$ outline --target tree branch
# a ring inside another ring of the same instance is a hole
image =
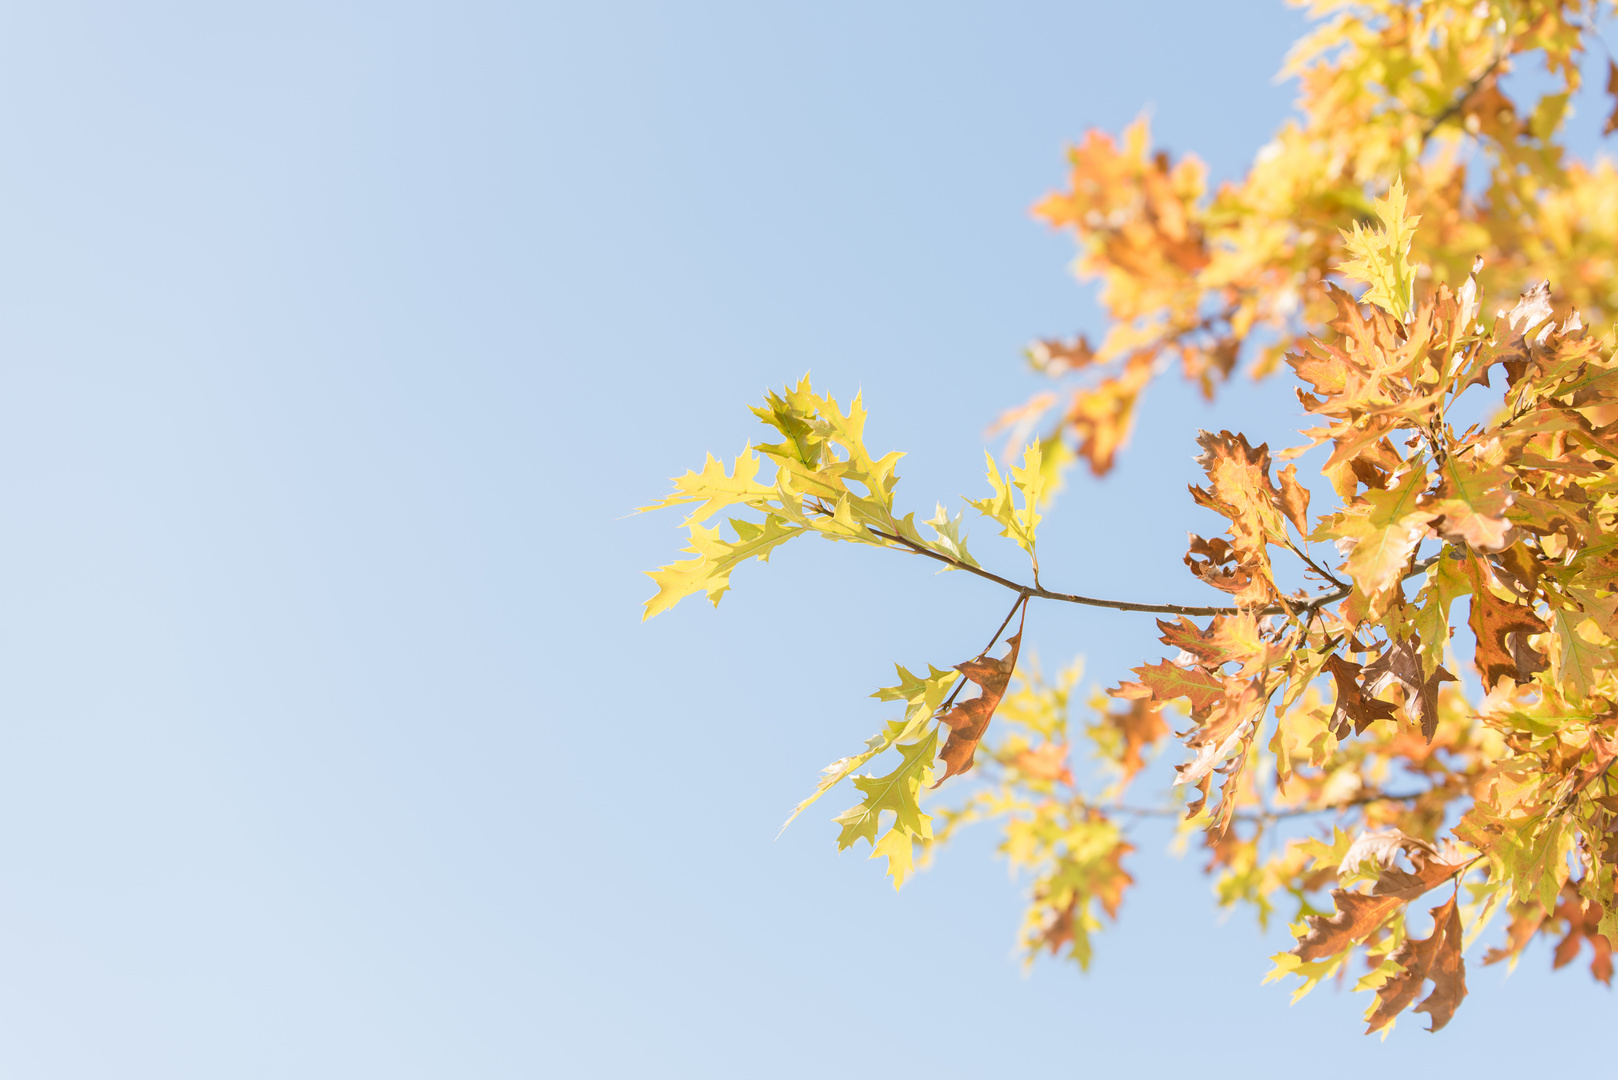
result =
[[[1234,817],[1239,820],[1271,821],[1324,813],[1331,813],[1381,802],[1408,802],[1418,800],[1430,792],[1415,792],[1403,794],[1378,793],[1361,795],[1334,803],[1310,808],[1300,807],[1275,810],[1237,811]],[[1175,817],[1184,814],[1184,806],[1144,807],[1121,805],[1117,806],[1095,806],[1102,812],[1134,817]]]
[[[1195,616],[1238,615],[1247,612],[1260,615],[1277,614],[1291,614],[1295,611],[1311,612],[1345,597],[1351,592],[1351,585],[1344,585],[1301,604],[1295,608],[1279,605],[1272,605],[1259,609],[1244,609],[1234,606],[1159,604],[1103,599],[1055,591],[1039,587],[1022,584],[919,544],[902,536],[886,532],[873,526],[866,526],[871,533],[912,553],[922,555],[993,582],[1029,598],[1037,598],[1124,611]],[[1405,574],[1404,579],[1424,572],[1440,557],[1436,555],[1417,564]]]

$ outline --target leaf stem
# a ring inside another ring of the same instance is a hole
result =
[[[1018,598],[997,629],[989,642],[977,656],[982,657],[997,643],[1013,617],[1021,608],[1025,620],[1028,595],[1020,593]],[[966,684],[966,678],[963,674],[956,681],[949,695],[936,711],[935,716],[947,712],[960,692]]]

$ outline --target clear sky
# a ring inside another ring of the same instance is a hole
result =
[[[1061,181],[1063,143],[1153,110],[1157,141],[1236,176],[1287,111],[1293,92],[1271,78],[1304,20],[1279,4],[597,3],[52,3],[0,5],[0,724],[0,1075],[35,1078],[1092,1076],[1347,1076],[1395,1066],[1434,1075],[1587,1065],[1614,1016],[1612,995],[1536,947],[1514,975],[1472,963],[1470,1001],[1438,1037],[1408,1018],[1386,1043],[1359,1036],[1363,997],[1322,989],[1297,1007],[1259,980],[1287,935],[1218,914],[1195,857],[1171,859],[1165,832],[1139,833],[1135,891],[1088,974],[1047,962],[1025,977],[1011,951],[1022,896],[984,835],[968,835],[898,896],[861,854],[834,854],[836,794],[774,840],[784,813],[888,714],[865,697],[901,663],[949,663],[975,651],[1005,603],[995,590],[881,554],[810,543],[740,572],[718,612],[695,600],[643,626],[644,571],[675,554],[678,514],[625,518],[708,451],[732,455],[755,431],[744,405],[806,371],[843,399],[864,388],[872,447],[908,450],[899,495],[919,511],[980,485],[982,427],[1032,386],[1017,357],[1031,337],[1099,328],[1089,294],[1068,276],[1069,245],[1028,218],[1030,203]],[[1154,392],[1136,442],[1112,479],[1070,488],[1043,528],[1047,580],[1067,588],[1175,599],[1192,585],[1180,566],[1194,425],[1221,423],[1284,442],[1296,410],[1279,382],[1208,412],[1180,386]],[[1157,655],[1146,617],[1035,609],[1027,640],[1049,667],[1083,652],[1096,684]]]

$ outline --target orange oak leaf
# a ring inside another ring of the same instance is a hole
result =
[[[1018,770],[1031,779],[1060,782],[1071,785],[1073,781],[1067,762],[1070,747],[1064,742],[1047,742],[1035,747],[1022,750],[1016,757],[1014,763]]]
[[[1612,944],[1599,928],[1605,907],[1599,902],[1585,899],[1579,893],[1579,883],[1570,881],[1565,883],[1554,913],[1549,913],[1536,902],[1511,905],[1512,916],[1505,946],[1489,949],[1482,960],[1485,965],[1515,959],[1539,931],[1555,926],[1557,919],[1566,923],[1567,931],[1553,953],[1553,968],[1560,969],[1576,959],[1586,939],[1592,945],[1591,973],[1595,978],[1610,986],[1613,973]]]
[[[1262,636],[1259,622],[1251,613],[1232,616],[1214,616],[1206,629],[1200,628],[1183,615],[1176,624],[1158,620],[1157,624],[1162,634],[1160,640],[1167,645],[1180,648],[1198,665],[1213,672],[1230,662],[1239,662],[1246,667],[1255,658],[1266,654],[1269,644]]]
[[[1203,452],[1196,460],[1209,477],[1208,488],[1194,486],[1189,489],[1195,501],[1229,519],[1230,548],[1240,573],[1226,572],[1219,575],[1232,580],[1236,604],[1245,607],[1266,604],[1276,594],[1267,546],[1271,537],[1285,536],[1278,508],[1282,496],[1270,477],[1270,458],[1267,443],[1253,448],[1243,434],[1199,432],[1197,441]]]
[[[1307,931],[1292,952],[1306,963],[1336,956],[1362,941],[1383,924],[1391,914],[1404,905],[1404,900],[1392,895],[1375,896],[1343,889],[1333,889],[1330,894],[1337,910],[1330,916],[1319,915],[1306,917]]]
[[[1131,356],[1121,372],[1102,381],[1096,385],[1074,391],[1061,423],[1073,439],[1078,456],[1086,460],[1095,475],[1103,475],[1111,469],[1116,454],[1127,439],[1133,424],[1136,401],[1142,390],[1152,378],[1155,353],[1144,351]]]
[[[1613,973],[1612,944],[1599,928],[1605,909],[1599,901],[1587,900],[1578,895],[1576,884],[1569,882],[1565,887],[1554,916],[1565,921],[1568,928],[1566,934],[1555,950],[1553,956],[1553,968],[1558,969],[1567,965],[1577,958],[1585,941],[1591,944],[1594,954],[1591,964],[1591,973],[1597,979],[1610,987]]]
[[[1241,777],[1249,755],[1249,749],[1257,731],[1257,726],[1248,726],[1243,729],[1235,751],[1214,771],[1224,776],[1220,790],[1220,798],[1211,816],[1211,820],[1206,830],[1210,845],[1216,845],[1223,837],[1233,817],[1241,791]],[[1204,777],[1199,784],[1201,797],[1196,808],[1188,812],[1188,818],[1195,817],[1207,800],[1210,777]]]
[[[1156,743],[1168,734],[1168,726],[1162,717],[1161,707],[1143,696],[1115,693],[1115,696],[1131,697],[1128,710],[1121,713],[1106,711],[1100,714],[1100,724],[1112,727],[1122,740],[1122,750],[1116,761],[1123,774],[1122,781],[1127,782],[1145,766],[1142,750]],[[1142,684],[1124,684],[1128,686],[1138,686]]]
[[[1184,668],[1164,659],[1157,664],[1139,667],[1132,670],[1140,677],[1140,683],[1149,689],[1154,700],[1163,703],[1181,696],[1189,700],[1193,712],[1203,711],[1225,695],[1225,681],[1200,668]]]
[[[1535,668],[1544,668],[1544,657],[1527,645],[1526,635],[1548,633],[1550,628],[1527,607],[1500,600],[1479,582],[1472,597],[1469,624],[1476,638],[1475,661],[1481,672],[1485,689],[1493,689],[1502,679],[1509,678],[1522,683]]]
[[[1199,782],[1213,770],[1241,740],[1242,733],[1247,724],[1262,714],[1268,701],[1260,690],[1262,679],[1246,680],[1236,677],[1225,678],[1223,692],[1186,739],[1187,748],[1197,751],[1197,757],[1190,763],[1178,766],[1176,784]]]
[[[1279,507],[1303,537],[1308,535],[1307,513],[1310,500],[1310,492],[1296,480],[1296,465],[1289,464],[1279,472]]]
[[[1386,1026],[1415,999],[1426,981],[1431,980],[1434,988],[1414,1011],[1428,1013],[1432,1021],[1431,1031],[1437,1031],[1447,1024],[1467,993],[1462,955],[1463,931],[1454,896],[1431,911],[1435,927],[1427,939],[1407,939],[1393,952],[1391,959],[1405,969],[1388,979],[1378,990],[1376,1003],[1367,1017],[1369,1034]]]
[[[1615,98],[1614,110],[1606,121],[1603,130],[1603,135],[1609,135],[1618,129],[1618,62],[1609,59],[1609,72],[1606,91]]]
[[[1547,912],[1536,902],[1522,904],[1512,903],[1511,908],[1511,919],[1508,927],[1506,945],[1490,948],[1483,957],[1483,965],[1490,965],[1506,960],[1514,960],[1529,943],[1548,917]]]
[[[975,752],[1005,691],[1015,667],[1021,637],[1020,633],[1007,638],[1008,649],[1004,657],[998,659],[984,656],[956,665],[956,669],[981,688],[980,696],[957,704],[940,716],[940,721],[950,727],[950,734],[939,754],[939,759],[946,764],[946,771],[932,787],[936,787],[950,776],[964,773],[972,768]]]

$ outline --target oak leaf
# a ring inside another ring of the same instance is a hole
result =
[[[1364,688],[1367,694],[1377,695],[1390,685],[1400,685],[1405,693],[1405,710],[1410,719],[1419,725],[1425,738],[1431,740],[1438,726],[1437,700],[1439,687],[1443,682],[1457,682],[1456,677],[1440,665],[1435,665],[1431,675],[1425,674],[1419,633],[1406,638],[1395,638],[1390,641],[1385,653],[1363,668]]]
[[[1309,490],[1298,482],[1296,476],[1296,465],[1290,464],[1279,472],[1279,507],[1301,536],[1307,536],[1309,532],[1307,517],[1310,495]]]
[[[755,481],[761,460],[750,445],[736,459],[731,472],[728,476],[722,463],[709,454],[701,472],[689,471],[674,480],[676,491],[657,502],[637,509],[637,513],[693,502],[702,504],[690,513],[682,525],[705,521],[716,512],[728,506],[738,504],[754,505],[775,495],[775,487]]]
[[[1395,896],[1388,895],[1376,896],[1344,889],[1333,889],[1331,894],[1336,910],[1331,916],[1317,915],[1306,917],[1306,931],[1292,953],[1305,963],[1340,955],[1362,941],[1382,926],[1392,914],[1403,906],[1405,901]]]
[[[1474,591],[1471,602],[1472,608],[1469,623],[1477,642],[1475,661],[1482,675],[1484,687],[1491,690],[1503,679],[1509,678],[1520,683],[1525,681],[1523,667],[1532,667],[1532,659],[1537,658],[1543,667],[1543,657],[1529,647],[1523,637],[1527,635],[1548,633],[1550,629],[1530,608],[1498,599],[1486,586],[1478,585]],[[1507,640],[1514,635],[1518,636],[1515,641]]]
[[[672,607],[682,599],[703,591],[716,607],[729,586],[730,573],[750,557],[766,562],[774,548],[804,531],[774,514],[767,514],[762,524],[732,517],[730,524],[737,537],[733,542],[723,539],[720,527],[708,528],[695,521],[690,523],[690,543],[685,550],[697,556],[646,573],[658,586],[658,593],[645,602],[643,621]]]
[[[1381,871],[1372,889],[1373,895],[1394,897],[1407,902],[1418,898],[1463,871],[1467,864],[1441,861],[1434,856],[1418,852],[1410,854],[1415,869],[1411,872],[1396,866],[1387,867]]]
[[[1518,958],[1549,916],[1548,912],[1536,903],[1514,903],[1510,905],[1511,917],[1507,930],[1505,945],[1491,948],[1483,956],[1483,964],[1487,966],[1503,961],[1509,961],[1513,969]]]
[[[1127,440],[1132,429],[1137,401],[1141,392],[1153,376],[1154,352],[1143,351],[1130,357],[1121,372],[1093,386],[1074,392],[1062,420],[1062,426],[1072,436],[1077,454],[1087,462],[1094,475],[1104,475],[1111,470],[1117,452]]]
[[[852,783],[863,796],[862,802],[832,819],[841,826],[837,842],[839,850],[846,849],[863,837],[872,847],[871,858],[886,857],[895,888],[899,888],[913,868],[913,844],[915,839],[927,840],[932,838],[931,818],[920,810],[918,796],[920,788],[930,777],[929,766],[937,746],[937,731],[931,728],[917,742],[896,744],[902,760],[893,771],[882,776],[855,776]],[[887,833],[877,839],[883,811],[892,811],[894,819]]]
[[[1583,899],[1571,881],[1563,890],[1563,894],[1554,915],[1568,926],[1565,935],[1555,948],[1553,955],[1553,969],[1558,969],[1572,962],[1579,955],[1583,942],[1588,941],[1593,951],[1591,973],[1597,979],[1610,987],[1613,973],[1612,943],[1601,929],[1605,906],[1598,901]]]
[[[1441,467],[1441,484],[1431,508],[1444,514],[1439,530],[1445,538],[1463,543],[1479,552],[1497,552],[1509,546],[1508,533],[1512,525],[1504,515],[1511,503],[1508,476],[1500,466],[1480,467],[1452,454]]]
[[[1268,665],[1273,647],[1262,635],[1262,629],[1257,618],[1251,612],[1238,615],[1213,617],[1206,628],[1200,628],[1183,615],[1174,624],[1160,619],[1156,623],[1162,634],[1160,639],[1164,644],[1181,649],[1197,665],[1214,672],[1231,662],[1242,664],[1244,674]]]
[[[1323,521],[1316,538],[1353,541],[1344,567],[1363,599],[1367,616],[1378,619],[1397,594],[1411,556],[1436,513],[1420,504],[1428,482],[1425,468],[1417,462],[1391,490],[1370,490],[1343,515]]]
[[[1581,626],[1588,624],[1600,634],[1595,622],[1580,613],[1557,609],[1554,615],[1555,627],[1559,643],[1558,668],[1561,684],[1581,699],[1588,697],[1594,687],[1600,672],[1613,667],[1616,662],[1611,647],[1594,643],[1581,632]]]
[[[1062,742],[1046,742],[1019,752],[1014,760],[1015,767],[1023,774],[1032,779],[1046,781],[1057,781],[1071,785],[1073,778],[1067,764],[1069,746]]]
[[[1214,510],[1229,519],[1230,549],[1244,578],[1232,590],[1238,607],[1262,606],[1276,594],[1268,551],[1270,540],[1284,541],[1285,533],[1278,507],[1282,495],[1269,477],[1270,459],[1267,443],[1253,448],[1243,434],[1199,432],[1197,441],[1204,451],[1196,460],[1210,478],[1208,488],[1190,487],[1191,494],[1199,504]]]
[[[1384,983],[1377,992],[1377,1000],[1367,1015],[1369,1034],[1386,1026],[1414,1000],[1426,981],[1431,980],[1434,988],[1414,1011],[1428,1013],[1432,1021],[1431,1031],[1437,1031],[1447,1024],[1466,995],[1464,962],[1462,958],[1463,932],[1455,897],[1430,911],[1435,925],[1427,939],[1406,939],[1389,958],[1404,969]]]
[[[1336,701],[1331,721],[1336,738],[1346,738],[1351,724],[1356,734],[1361,733],[1376,720],[1395,718],[1394,706],[1366,693],[1360,682],[1362,669],[1360,665],[1347,660],[1339,654],[1333,654],[1325,661],[1325,668],[1333,677],[1336,687]]]
[[[986,450],[987,478],[995,493],[991,498],[967,501],[976,509],[1002,526],[1002,535],[1011,538],[1032,557],[1035,553],[1037,526],[1043,517],[1039,512],[1045,480],[1042,468],[1042,450],[1040,442],[1034,441],[1025,449],[1023,465],[1010,467],[1003,477],[992,456]],[[1020,507],[1013,493],[1022,495]]]
[[[1056,376],[1091,366],[1097,359],[1097,353],[1085,335],[1081,334],[1071,341],[1064,341],[1057,339],[1038,339],[1025,349],[1027,358],[1035,370],[1047,375]]]
[[[1416,845],[1427,846],[1424,841],[1414,840],[1395,827],[1383,830],[1361,832],[1352,842],[1337,866],[1340,879],[1359,872],[1363,863],[1369,860],[1379,869],[1393,868],[1400,853]]]
[[[1225,691],[1208,711],[1201,723],[1186,739],[1186,746],[1198,753],[1194,761],[1177,767],[1176,785],[1198,783],[1238,745],[1250,722],[1262,714],[1267,701],[1260,691],[1261,680],[1245,680],[1238,677],[1224,679]]]
[[[972,767],[975,752],[1005,691],[1015,667],[1021,636],[1021,632],[1006,639],[1009,649],[1002,658],[980,657],[955,666],[959,672],[981,688],[979,696],[956,704],[940,716],[940,722],[950,727],[950,733],[939,753],[939,759],[945,763],[947,769],[932,787],[936,787],[949,777],[969,771]]]
[[[1356,257],[1336,267],[1339,273],[1366,283],[1370,287],[1361,298],[1362,303],[1374,303],[1400,319],[1411,315],[1414,305],[1415,269],[1408,260],[1410,244],[1421,216],[1406,214],[1406,193],[1401,179],[1396,178],[1387,196],[1375,202],[1375,213],[1382,223],[1382,229],[1367,229],[1356,221],[1351,231],[1342,231],[1345,249]]]
[[[1145,767],[1142,751],[1168,735],[1169,729],[1162,716],[1161,707],[1146,697],[1115,693],[1115,696],[1132,697],[1125,712],[1100,711],[1097,722],[1087,729],[1107,757],[1113,760],[1122,773],[1122,780],[1125,784]]]
[[[1224,681],[1201,668],[1186,668],[1164,660],[1156,664],[1134,668],[1134,673],[1140,676],[1140,683],[1149,689],[1154,700],[1164,702],[1180,697],[1187,698],[1193,712],[1200,712],[1224,697],[1226,690]]]

